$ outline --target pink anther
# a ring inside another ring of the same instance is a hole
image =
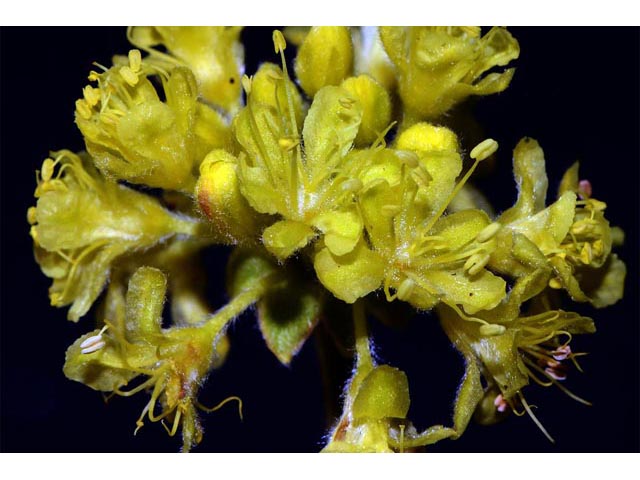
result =
[[[544,369],[548,376],[558,381],[562,381],[566,379],[566,374],[561,369],[557,368],[548,367]]]
[[[572,352],[571,353],[571,349],[569,345],[564,345],[559,347],[555,350],[551,352],[552,355],[555,360],[560,361],[564,360],[570,356]]]
[[[581,199],[587,199],[591,197],[592,193],[592,186],[589,180],[584,179],[579,181],[578,189],[578,193]]]
[[[496,408],[497,411],[501,413],[505,412],[508,407],[508,403],[505,400],[502,394],[498,394],[495,398],[494,400],[494,404]]]

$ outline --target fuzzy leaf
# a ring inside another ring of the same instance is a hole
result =
[[[264,298],[257,304],[259,326],[267,346],[284,365],[289,365],[292,359],[298,352],[312,332],[318,321],[321,308],[321,301],[317,289],[307,283],[301,282],[296,275],[287,275],[285,279],[267,292]]]
[[[272,259],[265,255],[261,255],[254,251],[241,248],[237,248],[232,254],[227,265],[227,274],[226,285],[229,296],[234,297],[247,290],[251,289],[264,277],[273,273],[277,267]]]

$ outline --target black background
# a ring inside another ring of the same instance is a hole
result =
[[[619,253],[628,266],[625,300],[603,311],[564,305],[595,317],[599,332],[594,336],[574,339],[574,349],[591,352],[582,362],[585,374],[571,374],[566,386],[593,402],[593,408],[580,405],[557,390],[530,385],[525,392],[530,403],[538,405],[537,414],[558,443],[551,445],[527,417],[513,417],[491,428],[472,424],[460,440],[440,442],[431,451],[564,452],[639,451],[638,262],[639,102],[639,30],[626,28],[509,28],[522,45],[515,78],[506,92],[476,101],[473,108],[485,134],[501,143],[494,174],[476,181],[501,210],[509,206],[516,196],[511,171],[511,150],[523,135],[538,139],[545,151],[551,190],[556,186],[563,171],[577,159],[582,162],[581,177],[591,179],[594,195],[608,203],[607,217],[626,231],[626,243]],[[1,33],[1,168],[2,194],[0,450],[12,452],[103,452],[178,451],[180,437],[168,438],[160,425],[148,423],[135,438],[133,434],[136,419],[148,398],[143,394],[104,403],[99,393],[63,377],[64,351],[77,337],[94,327],[90,315],[76,324],[66,321],[66,309],[50,308],[47,295],[49,280],[40,272],[33,258],[25,210],[34,203],[35,172],[50,150],[83,148],[81,137],[73,122],[74,102],[80,96],[93,60],[108,65],[111,55],[128,51],[124,28],[2,28]],[[240,423],[233,405],[204,416],[205,438],[197,451],[285,452],[318,451],[327,430],[324,419],[320,376],[314,342],[310,340],[289,368],[281,366],[265,347],[252,315],[244,315],[231,327],[232,349],[224,367],[210,376],[201,396],[202,403],[212,405],[231,394],[244,399],[244,421]],[[372,326],[381,359],[408,372],[413,401],[410,416],[420,429],[435,423],[450,423],[451,406],[463,367],[459,355],[451,348],[433,317],[416,317],[404,331],[393,331],[376,323]],[[247,73],[253,73],[260,59],[275,61],[269,28],[245,29]],[[211,278],[211,300],[216,306],[225,302],[222,282],[225,248],[211,251],[205,259]],[[468,148],[472,138],[461,139]]]

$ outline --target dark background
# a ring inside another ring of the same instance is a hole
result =
[[[566,386],[594,403],[592,408],[578,404],[556,389],[530,385],[525,392],[530,403],[538,405],[537,415],[558,443],[551,445],[528,418],[511,417],[492,428],[472,424],[460,440],[440,442],[431,451],[606,452],[639,451],[638,261],[639,101],[639,30],[635,28],[509,28],[522,46],[515,77],[507,92],[474,102],[474,111],[486,134],[501,144],[492,178],[478,177],[478,183],[501,211],[514,201],[515,189],[511,171],[511,150],[523,135],[537,138],[545,150],[551,193],[565,170],[577,159],[581,161],[581,177],[591,179],[595,196],[608,202],[607,217],[626,231],[626,244],[619,252],[628,267],[625,299],[602,312],[566,303],[566,307],[595,317],[599,332],[591,337],[574,338],[573,349],[591,352],[582,363],[585,374],[571,374]],[[66,321],[66,309],[50,308],[47,293],[49,282],[34,262],[25,210],[34,203],[35,172],[50,150],[83,148],[81,137],[73,122],[74,102],[80,96],[93,60],[108,65],[113,54],[128,51],[124,28],[3,28],[0,32],[1,56],[1,192],[2,196],[0,450],[12,452],[99,452],[178,451],[181,438],[168,438],[160,425],[149,423],[134,437],[135,420],[149,397],[115,398],[106,406],[100,394],[62,376],[65,349],[78,337],[94,327],[89,315],[76,324]],[[201,395],[202,404],[213,405],[230,394],[243,397],[245,420],[240,423],[233,405],[203,416],[206,436],[197,451],[290,452],[319,450],[325,431],[320,374],[313,340],[308,342],[289,368],[281,366],[265,347],[253,318],[246,314],[231,327],[232,350],[225,366],[210,377]],[[410,415],[419,429],[435,423],[450,424],[451,405],[464,366],[432,317],[416,317],[404,331],[393,331],[374,322],[372,326],[382,360],[405,370],[410,380],[412,404]],[[269,28],[245,29],[247,73],[254,73],[259,59],[275,61]],[[206,256],[213,304],[222,305],[224,298],[222,283],[225,249],[215,249]]]

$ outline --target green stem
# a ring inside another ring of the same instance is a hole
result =
[[[267,276],[256,283],[256,286],[246,289],[237,295],[227,304],[210,317],[202,327],[210,332],[214,337],[232,320],[242,313],[261,298],[267,288],[267,281],[271,277]]]
[[[358,300],[353,307],[353,314],[354,330],[356,354],[356,369],[359,371],[363,369],[367,371],[367,372],[374,367],[371,355],[369,337],[368,332],[364,304],[362,300]]]

